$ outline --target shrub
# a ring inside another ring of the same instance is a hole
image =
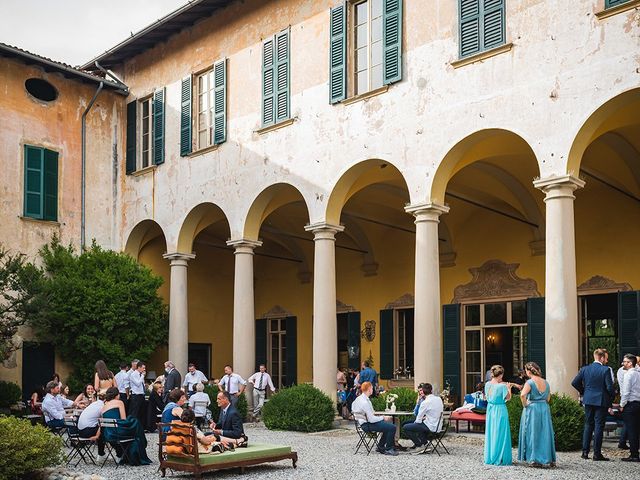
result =
[[[374,398],[371,398],[373,407],[375,411],[383,411],[386,407],[386,398],[389,393],[399,395],[395,402],[396,410],[401,411],[413,411],[415,406],[418,394],[413,389],[406,387],[395,387]],[[398,420],[401,426],[403,422],[413,420],[413,415],[401,416]],[[407,438],[402,429],[401,434],[401,438]]]
[[[267,401],[263,408],[263,419],[266,427],[270,429],[309,432],[325,431],[331,428],[335,415],[335,409],[332,400],[318,389],[310,385],[302,384],[280,390]]]
[[[0,479],[15,479],[24,477],[38,469],[61,464],[63,459],[62,439],[49,432],[45,427],[40,425],[32,426],[29,421],[12,417],[0,417],[0,458]]]
[[[549,403],[555,436],[556,451],[566,451],[579,450],[581,447],[584,417],[583,409],[577,401],[570,397],[553,393]],[[507,404],[511,429],[512,445],[518,445],[518,441],[520,422],[523,408],[519,397],[514,396]]]
[[[204,392],[208,394],[210,401],[209,409],[212,413],[212,417],[214,421],[218,421],[220,412],[220,410],[217,404],[216,400],[219,389],[217,385],[206,385]],[[247,418],[248,410],[248,406],[246,396],[243,392],[238,399],[237,409],[243,421]]]
[[[8,408],[16,403],[21,400],[22,394],[20,387],[16,384],[12,382],[0,381],[0,408]]]

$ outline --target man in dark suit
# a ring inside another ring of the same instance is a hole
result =
[[[166,404],[169,393],[175,388],[181,388],[182,383],[181,374],[176,370],[175,366],[172,361],[168,361],[164,363],[166,376],[165,377],[163,400]]]
[[[592,435],[594,436],[593,441],[593,461],[606,461],[610,460],[602,455],[601,450],[604,427],[608,408],[611,404],[611,400],[614,394],[613,382],[610,368],[605,365],[605,350],[597,349],[593,352],[594,360],[592,364],[582,367],[572,382],[572,386],[581,394],[585,412],[582,452],[582,459],[588,459]]]
[[[246,437],[243,430],[243,422],[236,408],[231,405],[231,398],[229,393],[225,391],[220,391],[217,395],[217,403],[220,409],[220,415],[217,423],[213,422],[211,424],[212,431],[218,441],[225,443],[229,442],[238,446],[242,446],[246,445]]]

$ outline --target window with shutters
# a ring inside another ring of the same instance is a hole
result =
[[[286,348],[287,344],[286,339],[286,318],[268,319],[267,350],[267,359],[268,367],[274,386],[279,389],[287,385],[287,361]]]
[[[396,378],[400,377],[405,378],[413,378],[414,372],[414,308],[408,309],[399,309],[395,311],[394,332],[394,337],[395,343],[394,348],[395,372]]]
[[[166,89],[162,88],[154,91],[152,95],[127,104],[126,173],[131,174],[138,170],[142,170],[154,165],[158,165],[164,162],[164,151],[165,143],[164,138],[165,122],[164,99]]]
[[[24,150],[24,216],[40,220],[57,221],[58,187],[58,152],[39,147],[25,145]]]
[[[359,95],[383,86],[383,0],[364,0],[353,5],[353,28],[352,32],[353,46],[354,95]]]
[[[495,48],[505,43],[505,0],[459,0],[459,27],[460,57],[462,58]]]
[[[150,166],[153,158],[153,100],[151,96],[144,99],[140,100],[140,120],[141,144],[140,160],[137,169],[145,168]]]
[[[616,6],[621,5],[630,1],[631,0],[605,0],[605,8],[611,8]]]
[[[262,71],[262,126],[267,127],[290,119],[290,46],[289,42],[290,30],[287,28],[263,42]]]
[[[207,147],[213,145],[214,120],[215,116],[214,109],[214,93],[215,89],[214,84],[214,72],[212,68],[196,76],[196,93],[197,101],[196,105],[197,131],[197,148],[202,149]]]

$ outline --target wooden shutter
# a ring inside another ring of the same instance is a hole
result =
[[[383,11],[383,46],[384,50],[383,57],[383,83],[388,84],[400,81],[402,77],[402,0],[384,0]]]
[[[605,0],[605,8],[609,8],[623,4],[629,1],[630,0]]]
[[[190,154],[192,150],[192,80],[191,76],[183,78],[181,85],[181,106],[180,129],[180,155],[184,157]]]
[[[274,39],[268,39],[263,44],[262,86],[262,121],[263,127],[275,123],[275,66],[274,43]]]
[[[443,370],[444,382],[449,382],[451,388],[450,393],[461,398],[461,362],[460,339],[460,304],[450,304],[448,305],[443,305]]]
[[[545,375],[545,369],[546,365],[545,356],[545,301],[544,297],[528,298],[527,303],[527,360],[535,362],[540,366],[543,376]]]
[[[348,340],[347,344],[348,360],[348,367],[355,370],[358,370],[360,366],[360,339],[360,324],[361,316],[360,312],[349,312],[347,315],[347,322]]]
[[[58,191],[58,152],[44,149],[43,188],[43,216],[44,220],[57,221]]]
[[[505,23],[504,0],[484,0],[483,17],[482,21],[483,27],[483,32],[482,36],[483,42],[482,49],[485,50],[493,48],[502,44],[505,42]]]
[[[43,184],[44,180],[44,168],[43,149],[25,145],[24,162],[25,175],[24,186],[24,216],[33,218],[42,219],[44,210],[44,194],[44,188]]]
[[[259,365],[263,364],[267,366],[267,319],[257,319],[255,325],[255,359],[256,363],[255,367],[255,371],[259,371]]]
[[[636,355],[640,355],[640,292],[636,291],[630,292],[619,292],[618,297],[618,337],[619,341],[620,357],[628,353]]]
[[[153,164],[158,165],[164,163],[165,157],[164,146],[165,148],[165,137],[164,133],[165,125],[165,108],[164,103],[165,93],[165,89],[164,88],[155,91],[153,97]]]
[[[276,68],[275,66],[276,86],[276,123],[288,119],[290,115],[290,109],[289,105],[290,99],[290,69],[289,60],[290,56],[289,37],[289,28],[276,35],[275,40]]]
[[[394,311],[391,309],[380,310],[380,379],[389,379],[393,378],[394,364]]]
[[[330,9],[330,56],[329,60],[330,64],[329,91],[331,104],[338,103],[346,98],[346,33],[347,23],[346,18],[347,6],[343,4]]]
[[[219,144],[225,142],[226,138],[226,76],[226,59],[222,59],[214,64],[214,123],[213,144]]]
[[[481,48],[480,29],[480,2],[484,0],[459,0],[459,17],[460,57],[465,57],[479,52]]]
[[[136,139],[137,131],[137,101],[134,101],[127,104],[126,131],[126,174],[130,174],[136,170],[137,137]]]
[[[286,336],[285,340],[286,350],[285,354],[286,362],[286,386],[291,386],[297,384],[297,321],[296,317],[287,317],[285,320]]]

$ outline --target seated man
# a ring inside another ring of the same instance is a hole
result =
[[[210,426],[213,434],[217,440],[225,444],[229,443],[239,447],[246,447],[248,444],[248,439],[243,430],[243,422],[237,410],[231,403],[231,397],[229,393],[225,391],[220,391],[217,395],[216,401],[220,409],[220,416],[218,422],[211,422]]]
[[[203,419],[207,418],[210,415],[210,410],[206,407],[208,407],[210,403],[210,399],[208,394],[204,392],[204,385],[201,383],[197,383],[195,386],[196,393],[193,394],[189,399],[189,406],[194,410],[194,414],[199,418]],[[195,405],[196,402],[205,402],[207,405]]]
[[[63,398],[60,394],[60,382],[51,381],[46,384],[46,394],[42,403],[42,409],[44,416],[46,425],[52,428],[63,428],[64,426],[65,408],[75,407],[76,403],[70,400]]]
[[[418,448],[427,443],[427,434],[436,432],[440,426],[440,420],[443,410],[443,402],[441,398],[432,393],[433,389],[432,385],[428,383],[423,383],[422,387],[425,397],[421,403],[417,414],[416,419],[413,423],[407,423],[403,425],[404,430],[407,436],[412,440],[414,444],[413,448]]]
[[[378,452],[387,455],[397,456],[398,454],[394,447],[394,441],[396,428],[391,421],[391,417],[375,416],[373,407],[369,398],[373,393],[373,387],[371,382],[364,382],[361,387],[362,394],[355,399],[352,405],[352,412],[356,420],[360,425],[363,431],[368,432],[383,432],[381,444],[378,448]]]

